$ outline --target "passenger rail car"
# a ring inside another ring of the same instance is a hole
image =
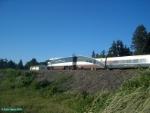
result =
[[[54,58],[50,59],[47,66],[48,68],[48,70],[67,70],[84,69],[96,70],[101,69],[120,69],[135,68],[139,67],[139,66],[144,68],[148,68],[150,65],[150,55],[134,55],[136,56],[131,56],[117,57],[101,58],[91,58],[84,56],[64,57],[66,58]]]
[[[108,69],[120,69],[135,68],[141,67],[144,68],[148,68],[150,65],[150,55],[134,55],[136,56],[131,56],[117,57],[113,57],[107,58],[106,65]],[[106,59],[102,58],[96,58],[96,60],[103,62],[105,62]]]

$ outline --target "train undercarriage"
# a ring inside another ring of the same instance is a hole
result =
[[[94,67],[90,66],[62,66],[60,67],[49,67],[46,69],[51,70],[103,70],[105,68],[99,67],[92,66]]]

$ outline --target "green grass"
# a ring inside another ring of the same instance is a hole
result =
[[[94,96],[91,94],[86,93],[88,92],[80,92],[82,93],[74,92],[65,92],[62,90],[65,86],[66,88],[66,82],[67,82],[69,78],[61,76],[60,76],[54,81],[50,83],[46,80],[39,82],[35,79],[37,73],[35,72],[24,71],[16,70],[1,70],[1,72],[0,73],[4,75],[0,77],[0,89],[1,87],[0,96],[0,107],[2,108],[7,107],[12,108],[10,107],[19,108],[21,107],[25,113],[29,112],[33,113],[34,112],[39,113],[58,113],[73,113],[81,113],[85,111],[89,107],[89,103],[93,102]]]
[[[8,69],[10,70],[0,70],[0,108],[7,107],[22,108],[24,113],[91,113],[146,113],[150,113],[150,69],[144,70],[138,68],[138,76],[131,79],[127,80],[123,83],[118,91],[114,92],[106,91],[102,91],[92,94],[85,92],[87,91],[79,92],[73,92],[64,90],[67,84],[71,80],[68,78],[63,76],[59,76],[56,80],[50,83],[46,80],[39,82],[35,79],[37,73],[32,71],[28,71],[14,70]]]
[[[85,94],[72,92],[56,93],[54,94],[49,96],[50,92],[44,92],[40,90],[31,90],[33,91],[26,89],[19,90],[21,89],[14,89],[16,90],[11,90],[3,91],[0,93],[1,105],[0,107],[18,107],[16,108],[20,107],[22,108],[24,112],[34,112],[45,113],[49,112],[56,113],[72,113],[76,112],[77,113],[81,113],[85,111],[90,107],[89,104],[90,103],[93,101],[94,97],[93,95],[88,94],[87,93],[85,98],[84,95]]]

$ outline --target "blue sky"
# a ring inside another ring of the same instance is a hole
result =
[[[148,32],[150,31],[150,10],[149,6],[150,2],[149,0],[0,0],[0,58],[5,58],[10,59],[18,63],[21,58],[24,64],[29,61],[33,58],[36,58],[38,62],[44,61],[50,58],[55,57],[63,57],[70,56],[74,53],[77,55],[83,55],[91,57],[93,49],[96,53],[100,53],[103,49],[108,51],[114,39],[115,40],[121,40],[129,47],[131,44],[131,39],[134,32],[138,25],[142,24],[146,27]]]

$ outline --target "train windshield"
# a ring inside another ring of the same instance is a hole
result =
[[[47,65],[51,65],[51,61],[50,60],[47,64]]]
[[[104,63],[103,63],[99,61],[94,59],[95,58],[90,58],[83,56],[78,56],[77,58],[77,62],[83,62],[83,61],[95,64],[102,66],[104,66]]]

